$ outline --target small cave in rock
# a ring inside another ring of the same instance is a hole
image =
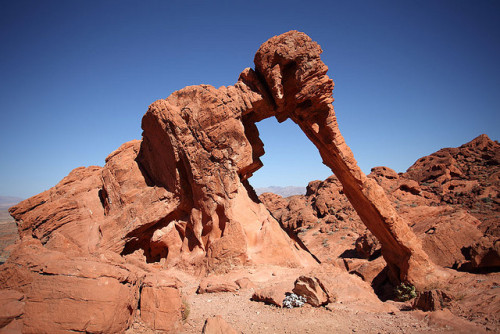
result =
[[[180,250],[183,241],[187,236],[188,242],[188,247],[192,250],[196,245],[193,241],[197,239],[190,235],[195,235],[187,223],[181,221],[179,214],[174,213],[157,222],[136,230],[129,233],[127,240],[121,254],[123,256],[132,254],[138,251],[142,252],[141,256],[144,256],[146,263],[155,263],[159,262],[163,259],[167,260],[170,254]]]

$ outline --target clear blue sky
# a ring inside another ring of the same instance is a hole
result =
[[[100,1],[0,0],[0,195],[28,197],[50,188],[77,166],[102,165],[106,156],[126,141],[141,138],[140,121],[150,103],[188,85],[210,84],[216,87],[234,84],[244,67],[253,67],[253,56],[260,45],[272,36],[294,29],[305,32],[323,47],[323,60],[330,68],[329,74],[335,82],[334,103],[341,130],[362,169],[368,173],[373,166],[385,165],[404,172],[414,161],[443,147],[459,146],[484,132],[497,141],[500,137],[500,0],[359,1]],[[306,185],[309,180],[325,178],[332,173],[321,164],[320,155],[293,123],[278,124],[273,120],[266,120],[259,125],[267,153],[263,158],[264,166],[250,181],[256,187],[271,185]]]

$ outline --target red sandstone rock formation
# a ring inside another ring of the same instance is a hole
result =
[[[0,290],[0,329],[6,333],[17,333],[21,332],[23,326],[21,318],[24,313],[24,295],[14,290]]]
[[[321,48],[305,34],[292,31],[271,39],[262,45],[255,56],[255,70],[245,69],[234,86],[216,88],[206,85],[186,87],[151,105],[142,120],[143,140],[127,142],[107,157],[105,167],[77,168],[54,187],[11,208],[10,212],[18,223],[21,239],[12,256],[0,270],[0,281],[4,287],[18,291],[28,296],[24,311],[24,326],[27,331],[69,331],[120,332],[130,326],[140,302],[142,321],[153,329],[175,328],[180,318],[180,297],[176,285],[168,278],[157,280],[155,268],[144,263],[159,263],[159,267],[175,265],[196,270],[223,270],[232,266],[263,263],[287,266],[308,266],[316,263],[312,256],[286,234],[257,197],[247,180],[262,164],[259,158],[264,152],[255,122],[274,115],[280,122],[288,118],[296,122],[317,147],[325,163],[337,176],[347,197],[365,224],[381,242],[383,255],[389,266],[394,280],[425,284],[434,269],[415,235],[394,209],[380,186],[361,172],[339,131],[332,105],[333,82],[326,74],[328,67],[320,60]],[[105,312],[98,312],[103,304],[108,305]],[[158,318],[158,314],[166,314],[168,319]],[[86,286],[83,290],[75,289],[80,285]],[[39,302],[50,299],[49,305]]]
[[[202,334],[237,334],[236,330],[233,329],[220,315],[213,317],[207,319],[202,330]]]
[[[487,234],[496,237],[500,237],[500,226],[498,216],[500,209],[500,144],[484,134],[457,148],[444,148],[428,156],[420,158],[404,173],[403,177],[417,181],[423,190],[435,195],[435,202],[443,204],[450,204],[459,205],[469,210],[469,212],[481,221],[479,228]]]
[[[254,122],[276,115],[279,121],[290,118],[299,125],[318,148],[325,162],[337,175],[347,196],[363,221],[382,243],[383,253],[397,280],[424,281],[433,268],[418,241],[407,225],[392,208],[380,187],[361,172],[339,131],[331,102],[333,83],[326,74],[327,68],[320,58],[321,48],[303,33],[290,32],[271,39],[262,45],[255,57],[256,70],[246,69],[235,86],[216,88],[207,85],[188,87],[152,104],[143,119],[143,141],[128,143],[108,157],[105,167],[76,171],[55,189],[28,200],[13,208],[12,213],[16,220],[23,221],[21,228],[49,245],[66,242],[75,248],[92,253],[107,250],[128,254],[141,251],[149,263],[164,260],[169,264],[181,263],[199,265],[207,261],[208,266],[254,263],[306,265],[313,260],[298,249],[263,207],[252,200],[253,192],[246,181],[262,164],[258,158],[264,153]],[[58,191],[66,196],[57,196]]]
[[[315,307],[322,306],[334,301],[335,297],[322,283],[318,278],[314,277],[301,276],[295,281],[295,285],[292,291],[297,295],[305,297],[307,303]]]
[[[451,298],[444,292],[440,290],[430,290],[419,294],[412,303],[412,307],[415,309],[419,309],[425,311],[434,311],[438,310],[443,309],[446,303],[451,301]]]

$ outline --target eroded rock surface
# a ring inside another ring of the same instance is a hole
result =
[[[237,334],[236,330],[233,329],[221,316],[217,315],[218,316],[212,317],[207,319],[202,330],[202,334]]]
[[[334,301],[335,297],[327,290],[318,278],[314,277],[301,276],[295,281],[295,285],[292,291],[297,295],[305,297],[307,303],[315,307],[322,306]]]
[[[419,294],[412,303],[412,307],[415,309],[419,309],[425,311],[434,311],[443,309],[446,303],[451,301],[451,298],[447,294],[440,290],[428,290],[430,291],[425,291]]]

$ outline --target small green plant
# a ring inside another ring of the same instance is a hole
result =
[[[416,290],[414,286],[408,283],[407,284],[403,283],[402,283],[400,285],[396,287],[395,291],[396,299],[399,301],[407,301],[416,297],[417,295]]]
[[[329,239],[324,239],[322,242],[323,247],[328,248],[329,247],[328,240]]]

